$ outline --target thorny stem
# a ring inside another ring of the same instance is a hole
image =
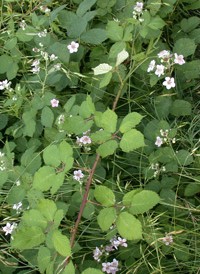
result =
[[[86,206],[89,192],[93,177],[94,174],[98,163],[100,159],[100,155],[98,154],[97,153],[96,158],[91,170],[89,172],[89,177],[88,177],[85,189],[85,191],[80,208],[76,222],[71,234],[70,243],[72,249],[75,243],[75,240],[79,225],[85,206]],[[120,87],[116,97],[113,103],[112,109],[113,111],[115,110],[123,88],[124,84],[120,75],[118,71],[116,71],[118,75],[120,82]],[[71,257],[69,256],[67,257],[66,257],[63,263],[63,269],[70,261]]]

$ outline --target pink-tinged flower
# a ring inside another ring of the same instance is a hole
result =
[[[174,63],[181,65],[183,65],[185,63],[184,56],[183,55],[179,55],[176,53],[174,54],[175,60],[174,58]]]
[[[156,145],[158,147],[160,147],[163,143],[162,137],[161,139],[158,135],[156,138],[155,146]]]
[[[5,232],[5,235],[12,234],[13,230],[16,228],[17,224],[16,223],[10,224],[12,223],[7,222],[6,226],[3,227],[3,231]]]
[[[169,245],[173,243],[173,237],[171,235],[167,235],[163,238],[162,239],[163,243],[168,246]]]
[[[164,72],[165,66],[161,65],[157,65],[156,68],[155,74],[159,77],[162,75],[164,75]]]
[[[143,2],[137,2],[135,6],[134,5],[134,10],[139,13],[141,13],[143,9]]]
[[[95,260],[99,262],[100,260],[100,258],[103,253],[97,246],[93,252],[93,256],[94,260]]]
[[[115,259],[114,258],[112,262],[102,263],[102,271],[107,273],[116,274],[116,273],[119,269],[118,268],[118,261]]]
[[[84,176],[84,175],[81,170],[76,170],[75,169],[73,178],[78,181],[82,181],[81,180]]]
[[[170,52],[166,50],[165,50],[161,51],[161,52],[157,54],[159,58],[166,59],[164,58],[169,59],[170,55]]]
[[[79,47],[79,43],[77,43],[73,41],[72,40],[71,45],[70,43],[67,47],[70,53],[72,53],[77,52]]]
[[[149,65],[148,70],[147,68],[147,72],[149,72],[153,71],[155,67],[155,62],[156,64],[155,60],[152,60]]]
[[[90,144],[92,143],[90,142],[92,142],[90,137],[86,135],[82,136],[79,140],[79,142],[83,144],[83,145]]]
[[[171,89],[173,87],[174,89],[175,85],[174,78],[173,77],[171,78],[169,77],[165,77],[165,82],[164,80],[163,84],[167,89]]]
[[[59,103],[59,100],[53,99],[49,102],[51,102],[51,106],[54,107],[58,107]]]

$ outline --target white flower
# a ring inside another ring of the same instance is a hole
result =
[[[126,239],[122,239],[121,237],[116,238],[115,236],[114,238],[110,240],[110,241],[112,245],[115,249],[118,249],[118,245],[119,246],[127,247],[128,246],[126,242]]]
[[[4,157],[5,155],[5,153],[0,152],[0,157]]]
[[[105,74],[112,70],[112,66],[110,66],[110,65],[106,63],[103,63],[94,68],[92,68],[94,72],[94,75],[98,75]]]
[[[18,203],[13,205],[13,210],[14,208],[17,212],[18,213],[22,208],[22,202],[20,202]]]
[[[84,175],[81,170],[76,170],[75,169],[73,178],[78,181],[80,181],[84,176]]]
[[[0,83],[0,90],[5,90],[3,89],[9,90],[10,88],[11,82],[8,82],[7,78],[6,80],[5,80],[1,82]]]
[[[90,137],[86,135],[82,136],[79,140],[79,142],[83,144],[83,145],[90,144],[92,143],[90,142],[92,142]]]
[[[175,84],[173,76],[172,78],[168,77],[165,77],[165,81],[163,83],[164,87],[165,85],[167,89],[172,89],[170,88],[175,87]]]
[[[45,13],[45,14],[50,13],[51,10],[46,6],[40,6],[40,10]]]
[[[93,252],[93,256],[94,260],[95,260],[99,262],[100,260],[100,258],[103,253],[97,246]]]
[[[59,103],[59,100],[56,100],[55,98],[50,101],[51,102],[51,106],[54,107],[58,107]]]
[[[40,67],[38,66],[34,67],[31,69],[31,73],[32,71],[34,75],[35,74],[39,73],[40,69]]]
[[[27,26],[25,20],[22,20],[19,25],[22,30],[25,30],[26,26]]]
[[[155,60],[152,60],[149,65],[149,66],[147,70],[147,72],[153,71],[155,67],[155,62],[156,64]]]
[[[179,55],[176,53],[174,54],[175,60],[174,58],[174,63],[181,65],[183,65],[185,63],[184,56],[183,55]]]
[[[45,28],[44,31],[39,32],[37,35],[41,38],[42,37],[46,37],[47,33],[47,30]]]
[[[52,61],[53,61],[57,59],[58,58],[55,54],[51,54],[49,57],[51,62]]]
[[[62,64],[58,63],[54,65],[54,69],[57,71],[61,69],[61,65]]]
[[[166,59],[164,58],[168,59],[170,56],[170,52],[166,50],[165,50],[161,51],[161,52],[157,54],[159,58]]]
[[[165,66],[161,65],[157,65],[156,68],[155,74],[159,77],[162,75],[164,75],[164,72]]]
[[[12,223],[7,222],[6,226],[3,227],[3,231],[5,232],[5,235],[12,234],[13,230],[16,228],[17,224],[16,223],[10,224]]]
[[[72,40],[71,45],[70,43],[67,47],[70,53],[72,53],[77,52],[79,47],[79,43],[77,43],[73,41]]]
[[[31,66],[35,67],[33,66],[39,66],[40,64],[40,60],[37,59],[33,61]]]
[[[155,146],[156,145],[158,147],[160,147],[163,143],[162,137],[161,139],[158,135],[156,138]]]
[[[118,261],[115,259],[114,258],[112,262],[102,263],[102,271],[108,273],[114,274],[119,270],[118,267]]]
[[[173,243],[173,237],[171,235],[166,235],[163,239],[162,237],[163,244],[164,242],[166,246],[167,244],[167,246]]]
[[[17,186],[20,186],[21,184],[20,180],[17,180],[16,183]]]
[[[141,13],[143,9],[143,2],[137,2],[135,6],[134,5],[134,10],[139,13]]]

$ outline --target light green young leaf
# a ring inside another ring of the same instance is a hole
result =
[[[45,235],[40,227],[32,226],[28,226],[26,227],[22,227],[21,229],[17,230],[13,239],[11,242],[11,247],[15,249],[23,250],[30,249],[34,247],[38,246],[44,242],[45,240]]]
[[[124,31],[122,26],[119,26],[119,22],[113,21],[108,21],[106,28],[108,38],[109,38],[114,41],[122,41],[123,39],[123,33]]]
[[[118,66],[122,63],[129,57],[129,53],[124,49],[119,53],[118,53],[117,57],[116,66]]]
[[[159,203],[160,199],[159,195],[155,192],[148,190],[143,190],[138,193],[137,193],[132,197],[131,206],[128,211],[132,214],[142,214],[145,212],[146,212],[152,208],[158,203]]]
[[[131,112],[133,113],[130,113],[124,117],[120,125],[120,129],[119,127],[120,132],[124,133],[128,131],[134,127],[141,122],[142,118],[143,118],[143,116],[136,112]]]
[[[71,256],[71,250],[70,243],[69,239],[58,230],[53,231],[52,240],[54,247],[59,254],[65,257],[67,256]]]
[[[110,66],[110,65],[106,63],[103,63],[97,66],[98,67],[93,68],[94,74],[94,75],[98,75],[105,74],[112,70],[112,66]]]
[[[55,167],[59,166],[61,163],[59,150],[57,146],[58,145],[49,145],[43,152],[43,158],[46,165],[49,165]]]
[[[99,84],[99,88],[102,88],[108,85],[110,82],[112,78],[112,72],[108,72],[107,75],[106,73],[102,79]]]
[[[70,261],[62,272],[61,274],[75,274],[75,268],[72,262],[73,261]]]
[[[31,209],[29,210],[24,212],[24,213],[21,220],[27,226],[32,226],[39,227],[44,230],[47,226],[47,221],[46,219],[38,209]]]
[[[104,158],[110,155],[113,155],[118,147],[118,145],[117,141],[113,140],[110,140],[100,145],[97,149],[98,150],[96,150],[99,155],[103,158]]]
[[[95,107],[93,101],[92,103],[92,99],[91,96],[87,95],[87,97],[85,101],[83,101],[79,109],[79,115],[83,118],[87,118],[91,116],[93,113],[94,115],[95,109]]]
[[[43,126],[51,128],[54,120],[54,115],[52,111],[49,107],[47,107],[47,106],[43,108],[41,115],[41,122]]]
[[[121,212],[117,218],[116,223],[116,224],[118,232],[122,237],[128,240],[137,240],[142,239],[142,227],[141,222],[128,212],[122,212],[122,214]]]
[[[37,257],[38,266],[40,273],[44,273],[49,264],[51,260],[51,255],[50,251],[47,247],[41,246],[40,246]]]
[[[62,141],[59,145],[59,156],[60,160],[64,163],[67,163],[69,158],[69,157],[73,156],[73,150],[70,144],[65,141]]]
[[[106,208],[102,209],[97,217],[97,221],[102,231],[106,231],[109,230],[109,229],[114,222],[116,218],[116,212],[115,208],[111,207],[110,208]]]
[[[142,133],[135,129],[128,130],[130,131],[125,132],[120,142],[120,148],[125,152],[129,152],[139,148],[145,146],[144,139],[144,137]]]
[[[127,207],[129,207],[131,204],[133,197],[139,192],[143,190],[141,189],[135,189],[127,193],[123,196],[123,205]]]
[[[92,120],[88,121],[83,119],[82,117],[78,116],[71,116],[73,117],[68,117],[65,121],[63,125],[63,129],[67,131],[68,133],[73,134],[77,134],[75,135],[82,134],[84,132],[85,132],[90,129],[93,123],[93,121]]]
[[[56,205],[52,200],[46,199],[41,199],[39,203],[37,208],[45,218],[49,221],[53,221],[55,213],[56,213],[57,209]]]
[[[33,181],[33,188],[38,189],[42,191],[46,191],[50,189],[54,182],[56,177],[56,174],[54,168],[49,166],[43,166],[35,173]]]
[[[91,137],[93,143],[94,142],[99,144],[103,143],[108,140],[111,139],[112,135],[111,133],[104,130],[98,130],[100,131],[96,131],[95,133],[92,133],[90,137]]]
[[[109,132],[114,133],[116,131],[117,121],[117,116],[115,112],[112,110],[108,109],[102,114],[101,121],[101,125],[104,130]]]
[[[54,182],[52,185],[51,189],[50,190],[51,194],[54,195],[63,184],[65,176],[65,171],[61,172],[60,172],[56,174]]]
[[[115,203],[115,196],[112,190],[107,187],[103,186],[96,186],[94,193],[94,196],[96,200],[104,206],[106,207],[110,207],[114,205]]]

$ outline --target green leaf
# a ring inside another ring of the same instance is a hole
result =
[[[124,133],[120,142],[120,148],[125,152],[129,152],[139,148],[145,146],[144,139],[144,137],[142,133],[135,129],[132,129]]]
[[[40,273],[44,273],[49,264],[51,260],[51,254],[49,249],[43,246],[40,246],[38,253],[38,254],[37,258],[38,266]]]
[[[33,187],[42,191],[46,191],[49,190],[52,185],[53,185],[56,178],[56,174],[54,168],[49,166],[43,166],[35,173],[33,181]]]
[[[114,205],[115,203],[115,196],[112,190],[107,187],[103,186],[96,186],[95,188],[94,195],[95,199],[104,206],[106,207],[110,207]]]
[[[56,205],[52,200],[46,199],[41,199],[39,203],[37,209],[38,207],[38,209],[45,218],[49,221],[53,221],[55,213],[56,213],[57,209]]]
[[[116,212],[115,208],[111,207],[110,208],[106,208],[102,209],[97,217],[97,221],[102,231],[106,231],[109,230],[109,229],[114,222],[116,218]]]
[[[185,57],[187,57],[193,54],[194,54],[195,50],[196,50],[196,46],[194,40],[189,38],[180,38],[180,39],[176,41],[174,46],[173,51],[174,53],[181,54]]]
[[[39,227],[33,226],[30,226],[26,227],[22,227],[21,229],[17,230],[13,239],[11,242],[11,247],[16,249],[23,250],[30,249],[34,247],[38,246],[44,242],[45,240],[45,236],[41,228]]]
[[[81,273],[82,274],[102,274],[104,273],[100,270],[93,268],[88,268]]]
[[[55,167],[59,166],[61,163],[59,150],[57,146],[55,145],[49,145],[43,152],[43,158],[46,165],[49,165]]]
[[[17,74],[19,67],[17,62],[13,62],[8,68],[7,72],[6,73],[8,80],[11,80],[15,78]]]
[[[47,107],[44,107],[41,113],[41,122],[43,126],[48,127],[52,127],[54,119],[54,115],[52,111],[49,107],[45,106]]]
[[[117,121],[117,116],[115,112],[109,109],[107,109],[102,115],[101,122],[102,128],[106,131],[113,133],[116,131]]]
[[[95,133],[92,133],[90,137],[91,137],[92,141],[92,142],[99,143],[101,143],[99,144],[103,143],[108,140],[111,139],[112,135],[111,133],[104,130],[98,130],[100,131],[96,131]]]
[[[132,214],[142,214],[145,212],[146,212],[155,206],[160,200],[160,198],[157,193],[154,192],[149,190],[143,190],[138,193],[137,193],[132,197],[131,206],[128,211]]]
[[[191,17],[187,19],[185,18],[182,20],[180,24],[183,31],[188,33],[195,29],[200,23],[200,18],[196,16],[191,16]]]
[[[107,39],[106,31],[104,29],[94,28],[92,29],[91,29],[81,35],[81,40],[86,43],[97,45],[101,44],[103,42]]]
[[[97,0],[83,0],[80,4],[77,9],[76,14],[81,17],[95,4]]]
[[[105,74],[101,80],[99,84],[99,88],[102,88],[108,85],[110,82],[112,78],[112,72],[109,72]]]
[[[69,157],[73,156],[73,150],[70,144],[65,141],[62,141],[59,145],[59,156],[60,160],[64,163],[67,163],[69,158]]]
[[[61,274],[75,274],[75,268],[72,262],[73,261],[69,261],[69,262],[65,268],[62,272]]]
[[[12,38],[6,41],[4,47],[6,48],[4,49],[11,50],[16,46],[17,42],[17,38],[16,37],[12,37]]]
[[[73,94],[73,96],[71,96],[69,100],[65,103],[64,107],[63,107],[67,114],[68,113],[69,113],[74,104],[76,100],[76,98]]]
[[[184,192],[184,196],[189,197],[191,197],[198,193],[200,193],[200,179],[199,182],[189,182],[189,183],[186,187]]]
[[[57,230],[56,229],[53,233],[52,238],[52,240],[54,247],[59,254],[65,257],[70,256],[71,256],[71,249],[69,239],[59,231]]]
[[[123,196],[123,205],[129,207],[131,204],[133,197],[139,192],[143,190],[139,189],[136,189],[134,190],[133,190],[127,193]]]
[[[190,103],[184,100],[180,100],[179,99],[175,100],[172,104],[172,105],[170,109],[170,113],[175,116],[179,117],[180,116],[186,116],[191,115],[192,109],[192,107]]]
[[[22,118],[22,119],[24,123],[25,127],[23,131],[24,136],[34,137],[33,136],[33,135],[35,131],[36,124],[35,120],[36,112],[34,109],[30,109],[30,110],[23,113]]]
[[[50,191],[53,196],[63,184],[63,182],[64,182],[66,167],[64,172],[60,172],[56,174],[58,175],[56,175],[54,183],[53,183]]]
[[[148,27],[149,27],[154,30],[160,29],[165,26],[165,22],[158,16],[154,16],[156,17],[151,18],[151,20],[149,24],[148,23]]]
[[[134,216],[127,212],[122,212],[122,214],[121,212],[117,218],[116,223],[116,224],[118,232],[122,237],[128,240],[137,240],[142,239],[142,226],[139,220],[134,217]]]
[[[193,161],[193,157],[188,151],[181,149],[183,150],[179,150],[176,154],[177,160],[178,158],[178,163],[182,165],[182,166],[186,166],[191,164]]]
[[[115,21],[108,21],[106,28],[107,36],[109,38],[113,41],[121,41],[123,38],[123,27],[118,25],[120,24],[119,23]]]
[[[78,116],[67,117],[63,125],[63,129],[65,129],[68,133],[73,134],[73,133],[77,135],[82,134],[84,132],[85,132],[90,129],[93,123],[93,121],[88,121],[83,119],[82,117]]]
[[[61,222],[64,217],[64,213],[63,209],[58,209],[60,210],[57,210],[54,216],[54,227],[59,227],[59,226]]]
[[[108,65],[110,64],[104,63],[102,63],[100,64],[94,68],[92,68],[94,72],[94,75],[100,75],[105,74],[112,70],[112,66]]]
[[[39,227],[44,230],[47,226],[47,221],[39,210],[35,209],[31,209],[29,210],[24,212],[24,213],[21,220],[27,226],[32,226]]]
[[[117,141],[113,140],[110,140],[100,145],[97,149],[98,150],[96,150],[99,155],[103,158],[104,158],[110,155],[113,155],[118,147],[118,145]]]
[[[95,109],[95,107],[93,101],[92,103],[92,99],[91,96],[88,95],[86,99],[86,101],[82,102],[82,103],[79,110],[79,115],[83,118],[89,118],[93,113],[94,115]]]
[[[143,116],[136,112],[131,112],[133,113],[130,113],[124,117],[120,125],[120,129],[119,127],[120,132],[124,133],[128,131],[134,127],[141,122],[142,118],[143,118]]]

